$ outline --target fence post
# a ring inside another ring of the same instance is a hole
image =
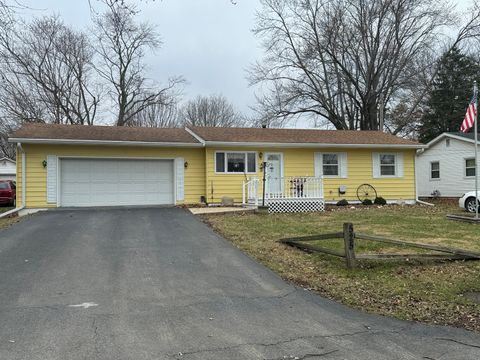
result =
[[[356,258],[355,257],[354,231],[352,223],[344,223],[343,228],[344,243],[345,251],[345,255],[347,268],[351,269],[355,267]]]

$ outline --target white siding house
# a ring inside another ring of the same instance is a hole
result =
[[[16,162],[12,160],[5,157],[0,159],[0,180],[16,180]]]
[[[444,133],[427,144],[427,148],[419,150],[417,153],[416,165],[417,187],[418,197],[425,197],[438,196],[443,197],[460,197],[465,193],[469,191],[474,191],[475,185],[475,174],[474,145],[473,134],[453,133]]]

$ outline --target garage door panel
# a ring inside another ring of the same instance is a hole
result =
[[[127,205],[151,205],[174,204],[173,161],[165,160],[132,160],[110,159],[62,159],[61,164],[61,206],[104,206]]]

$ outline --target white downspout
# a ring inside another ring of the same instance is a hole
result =
[[[6,212],[0,214],[0,218],[4,218],[15,214],[24,209],[25,209],[26,193],[25,188],[26,190],[26,177],[25,168],[26,170],[25,161],[25,152],[23,148],[21,143],[17,143],[17,151],[21,150],[22,156],[22,206],[18,208],[18,203],[16,208]]]
[[[417,203],[429,206],[435,206],[434,204],[419,200],[418,193],[418,185],[417,166],[417,154],[415,154],[414,161],[414,167],[415,185],[415,200]],[[422,151],[423,153],[423,148]]]

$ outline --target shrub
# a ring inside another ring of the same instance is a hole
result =
[[[387,203],[387,201],[382,197],[377,197],[376,199],[375,197],[374,204],[379,205],[386,205]]]
[[[336,205],[339,206],[348,206],[349,204],[347,200],[345,199],[341,199],[343,200],[338,201]]]
[[[372,200],[368,199],[364,199],[362,202],[362,205],[368,206],[373,205],[373,204]]]

